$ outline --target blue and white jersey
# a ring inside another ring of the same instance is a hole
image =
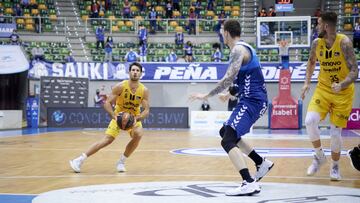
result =
[[[175,43],[178,45],[180,45],[184,43],[184,34],[182,32],[179,32],[175,33]]]
[[[212,55],[214,62],[221,62],[221,61],[223,57],[223,53],[222,55],[221,51],[217,51]]]
[[[140,40],[146,42],[147,40],[147,31],[144,27],[142,30],[141,28],[138,32],[138,36]]]
[[[142,56],[147,56],[147,48],[146,44],[143,44],[143,45],[139,47],[139,55]]]
[[[192,48],[193,47],[186,44],[184,50],[185,48],[185,55],[190,55],[190,57],[193,53]]]
[[[125,56],[125,60],[128,62],[136,62],[138,57],[140,56],[134,51],[129,51]]]
[[[261,70],[261,66],[255,50],[248,44],[244,42],[237,42],[237,45],[242,45],[246,47],[251,53],[251,57],[250,61],[246,64],[242,65],[236,78],[233,82],[238,85],[239,91],[240,99],[245,99],[258,100],[267,101],[267,92],[265,84],[263,75]]]
[[[170,53],[166,58],[166,62],[176,62],[177,60],[177,55],[174,53]]]

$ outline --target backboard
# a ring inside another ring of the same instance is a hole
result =
[[[311,16],[284,16],[280,17],[257,17],[257,48],[279,48],[279,41],[284,40],[289,41],[289,48],[306,48],[310,47],[311,39]]]

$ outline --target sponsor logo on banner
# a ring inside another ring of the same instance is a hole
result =
[[[35,61],[30,63],[29,78],[34,79],[38,79],[42,76],[49,76],[75,78],[88,78],[91,80],[121,80],[128,79],[128,63],[105,63],[87,62],[65,63],[49,63],[41,61]],[[227,63],[142,63],[143,67],[144,67],[142,79],[145,82],[217,82],[225,75],[228,65]],[[262,71],[266,82],[278,82],[280,73],[279,64],[277,63],[261,63]],[[290,63],[291,81],[294,82],[302,82],[305,80],[307,63]],[[319,70],[319,65],[317,65],[312,77],[312,81],[317,81]],[[338,71],[332,69],[328,71]]]
[[[293,115],[297,116],[297,105],[293,105],[289,104],[290,105],[274,105],[272,111],[272,115],[277,116],[295,116]]]
[[[340,199],[343,202],[360,202],[360,189],[356,188],[343,187],[319,185],[305,184],[280,183],[262,182],[260,187],[264,188],[259,195],[235,197],[225,195],[226,191],[239,187],[241,183],[221,181],[167,181],[165,182],[146,182],[99,185],[93,185],[60,189],[47,192],[40,194],[32,200],[33,203],[70,203],[89,202],[93,203],[114,202],[142,203],[146,202],[151,203],[182,203],[186,202],[193,203],[218,203],[251,202],[276,203],[315,202],[339,202]],[[196,175],[190,174],[186,174],[183,178],[187,178],[190,176],[198,177]],[[167,174],[159,174],[162,177]],[[158,175],[154,174],[154,178]]]
[[[111,119],[109,115],[105,111],[103,108],[87,107],[89,108],[75,108],[51,107],[47,109],[48,119],[48,127],[73,127],[96,128],[102,128],[106,127],[109,123]]]
[[[230,117],[231,111],[191,111],[191,129],[205,129],[209,130],[214,129],[220,129],[225,121]]]
[[[188,119],[189,121],[188,114],[188,108],[186,107],[152,107],[151,106],[149,115],[143,122],[143,127],[148,128],[188,128]]]
[[[279,94],[272,99],[272,107],[270,121],[270,126],[272,129],[291,128],[299,128],[298,107],[298,103],[291,95],[291,85],[290,81],[291,75],[290,71],[286,69],[280,71],[279,89]]]
[[[73,108],[55,107],[51,107],[53,108],[48,108],[47,112],[49,120],[48,121],[48,127],[73,127],[96,128],[106,128],[111,120],[111,118],[106,111],[102,108],[89,107],[85,108]],[[188,128],[188,107],[151,107],[149,116],[143,121],[143,127],[148,128]]]
[[[0,38],[6,38],[10,37],[10,36],[16,28],[16,24],[15,23],[11,23],[10,25],[10,23],[6,24],[7,23],[1,23],[0,26]]]
[[[353,108],[351,113],[350,114],[347,125],[347,129],[360,129],[360,108]]]

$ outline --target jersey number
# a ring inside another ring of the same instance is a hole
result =
[[[135,95],[130,94],[129,99],[133,101],[135,100]]]
[[[331,83],[335,83],[334,82],[338,83],[339,81],[339,77],[338,79],[337,75],[330,75],[330,77]]]

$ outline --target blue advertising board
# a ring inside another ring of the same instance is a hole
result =
[[[16,30],[16,24],[14,23],[0,23],[0,38],[9,38],[13,31],[14,30]]]
[[[69,127],[92,128],[106,128],[111,120],[111,118],[107,112],[102,108],[91,107],[85,108],[81,108],[51,107],[47,109],[48,127],[62,127],[66,128]],[[188,128],[188,107],[151,107],[149,116],[142,122],[144,128]]]
[[[42,76],[47,76],[71,78],[88,78],[91,80],[116,80],[120,81],[128,78],[128,63],[113,63],[91,62],[63,63],[48,63],[40,61],[31,63],[29,74],[29,79],[38,79]],[[143,71],[142,82],[218,82],[225,74],[228,67],[228,63],[141,63],[144,67]],[[281,65],[278,63],[261,63],[262,71],[266,82],[278,82]],[[295,62],[289,63],[289,67],[291,74],[291,82],[304,82],[306,75],[307,62]],[[318,63],[312,77],[312,81],[316,81],[320,70],[319,64]]]

